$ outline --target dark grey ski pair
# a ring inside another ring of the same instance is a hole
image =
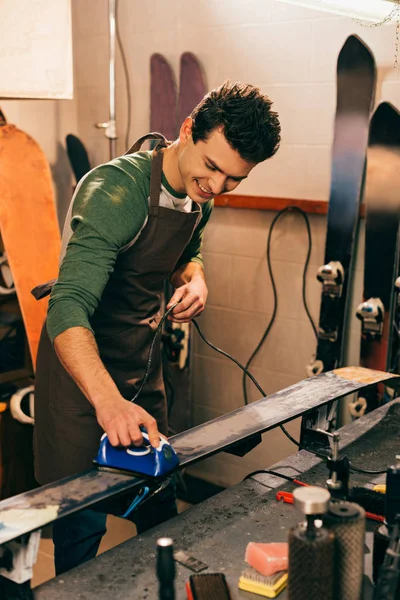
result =
[[[364,300],[357,309],[357,316],[362,320],[361,365],[371,368],[399,371],[399,325],[398,292],[395,287],[395,280],[398,275],[398,213],[400,158],[400,114],[392,105],[386,102],[379,105],[370,122],[370,117],[374,104],[376,80],[375,61],[369,48],[356,36],[352,35],[346,41],[338,57],[337,70],[337,103],[332,154],[332,168],[324,265],[318,271],[317,277],[322,284],[322,292],[316,354],[307,370],[309,377],[341,366],[345,363],[346,335],[349,318],[350,295],[360,213],[360,205],[365,187],[366,223],[365,245]],[[302,446],[326,444],[325,437],[317,429],[327,430],[335,418],[336,405],[329,405],[320,410],[313,411],[303,417],[301,441]],[[369,410],[377,406],[377,388],[368,391]],[[364,399],[353,406],[353,412],[366,404]]]

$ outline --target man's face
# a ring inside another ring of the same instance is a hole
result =
[[[207,202],[215,196],[235,189],[242,180],[246,178],[255,165],[241,158],[240,154],[229,145],[221,129],[214,129],[205,141],[199,141],[194,145],[191,133],[192,120],[188,117],[182,126],[180,134],[181,149],[178,160],[178,166],[184,189],[187,195],[193,200],[199,203]]]

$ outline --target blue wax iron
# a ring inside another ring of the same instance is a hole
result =
[[[133,446],[127,448],[112,446],[108,439],[107,434],[103,434],[97,456],[94,461],[98,468],[104,470],[117,470],[148,477],[161,478],[167,475],[175,469],[179,464],[179,459],[171,445],[167,440],[161,437],[159,446],[156,449],[151,446],[147,432],[142,429],[143,445],[139,447]]]

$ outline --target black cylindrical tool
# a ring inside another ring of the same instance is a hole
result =
[[[386,476],[385,514],[385,523],[381,525],[375,530],[373,548],[373,580],[376,584],[378,578],[379,570],[383,562],[387,548],[389,544],[392,529],[396,523],[396,514],[400,515],[400,465],[396,465],[388,468]],[[399,595],[400,593],[400,584],[399,586]]]
[[[396,522],[396,516],[400,514],[400,465],[396,465],[388,468],[386,476],[386,491],[385,514],[385,520],[389,526],[394,526]]]
[[[161,538],[157,540],[157,575],[159,582],[159,600],[175,600],[175,589],[174,585],[175,573],[175,562],[173,554],[173,540],[170,538]]]
[[[345,501],[332,501],[329,505],[329,510],[323,518],[325,527],[335,535],[334,580],[334,600],[360,600],[362,596],[363,585],[364,563],[365,519],[365,510],[357,504]]]
[[[399,596],[400,566],[400,527],[397,522],[392,528],[389,545],[386,551],[384,560],[379,572],[379,575],[374,595],[373,600],[396,600]]]
[[[295,504],[306,517],[306,522],[298,525],[289,531],[289,560],[288,593],[289,600],[333,600],[333,570],[334,548],[334,534],[321,527],[317,527],[316,521],[326,512],[330,498],[330,494],[326,489],[313,486],[296,489],[294,493]]]

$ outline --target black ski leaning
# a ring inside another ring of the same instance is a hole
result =
[[[316,355],[306,372],[310,376],[342,366],[345,344],[345,326],[349,292],[349,283],[357,234],[360,204],[362,193],[368,137],[368,127],[370,114],[373,104],[376,79],[375,61],[369,48],[356,35],[351,35],[346,41],[339,54],[337,66],[337,103],[332,154],[332,168],[324,265],[318,271],[317,277],[322,284],[322,291]],[[335,412],[331,406],[304,416],[302,422],[301,445],[310,444],[315,437],[326,443],[325,436],[317,433],[316,429],[328,429]]]
[[[367,160],[367,173],[365,191],[366,214],[365,233],[364,300],[357,308],[357,317],[362,321],[360,364],[368,368],[397,371],[396,357],[398,350],[398,333],[394,323],[396,308],[395,280],[398,274],[399,258],[400,151],[400,112],[388,102],[384,102],[379,105],[371,119]],[[373,386],[350,407],[352,415],[356,417],[374,409],[381,403],[384,390],[383,386]]]

